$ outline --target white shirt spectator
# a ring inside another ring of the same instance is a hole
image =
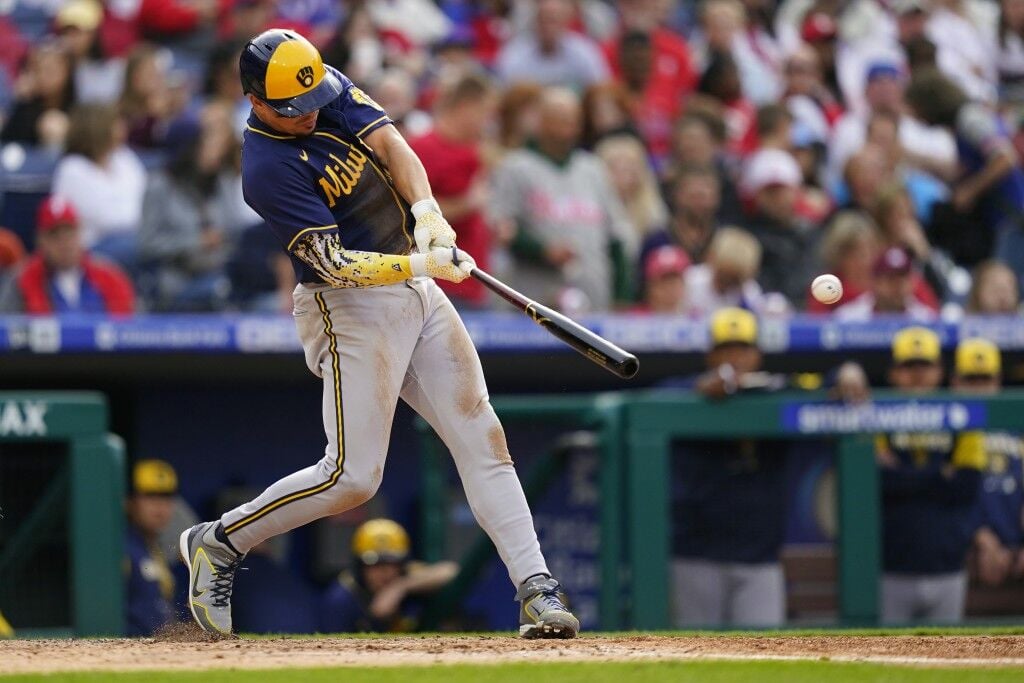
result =
[[[837,308],[834,315],[837,320],[845,322],[861,322],[871,320],[875,315],[875,295],[869,291],[864,293],[852,301]],[[902,315],[911,320],[918,322],[929,322],[936,319],[936,313],[932,309],[918,301],[912,294],[906,298],[905,311]]]
[[[937,7],[930,16],[925,28],[926,36],[936,45],[936,60],[938,68],[956,82],[973,99],[991,103],[996,102],[998,78],[995,47],[986,33],[970,19],[942,7]]]
[[[900,117],[898,134],[903,149],[914,155],[932,160],[938,165],[953,165],[957,157],[956,145],[951,133],[941,128],[927,126],[911,116],[904,115]],[[844,115],[835,124],[828,149],[827,175],[828,187],[836,187],[843,177],[843,170],[848,160],[865,145],[868,116],[862,116],[851,112]]]
[[[760,313],[764,307],[765,295],[756,280],[748,279],[739,286],[720,293],[712,285],[713,269],[708,263],[690,266],[683,275],[685,280],[683,310],[687,315],[698,318],[703,318],[722,308],[729,307],[741,307]]]
[[[595,43],[582,35],[569,32],[563,36],[554,52],[543,53],[536,37],[531,33],[523,33],[509,41],[498,54],[496,65],[497,74],[503,82],[530,81],[546,85],[558,85],[580,90],[610,78],[609,70],[603,54]]]
[[[451,22],[443,12],[431,0],[377,0],[365,4],[376,28],[394,31],[401,34],[418,46],[424,46],[444,38],[451,29]]]
[[[73,204],[80,218],[82,244],[89,249],[102,239],[113,234],[137,231],[141,213],[141,208],[146,179],[145,169],[135,153],[124,146],[113,151],[106,166],[100,166],[83,156],[69,155],[62,159],[56,168],[52,192],[65,198]]]

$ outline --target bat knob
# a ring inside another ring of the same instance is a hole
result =
[[[458,255],[458,248],[454,246],[452,248],[452,261],[453,265],[458,266],[460,262]]]

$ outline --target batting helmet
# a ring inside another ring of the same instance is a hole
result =
[[[392,520],[380,518],[367,521],[358,527],[353,535],[352,544],[353,555],[364,565],[371,565],[383,562],[403,562],[408,556],[410,548],[410,539],[402,526]]]
[[[242,51],[239,61],[242,88],[244,93],[255,95],[282,116],[295,117],[310,113],[324,106],[340,95],[343,88],[339,79],[325,68],[319,51],[307,40],[298,34],[284,29],[270,29],[251,39]]]

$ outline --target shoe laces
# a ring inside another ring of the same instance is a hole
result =
[[[211,591],[214,597],[212,601],[213,605],[222,608],[228,607],[232,592],[235,574],[244,558],[244,555],[240,555],[225,565],[217,567],[216,572],[211,581],[213,585]]]
[[[552,609],[560,611],[567,611],[559,596],[558,589],[553,589],[541,591],[535,600],[540,603],[541,608],[538,612],[543,612]]]

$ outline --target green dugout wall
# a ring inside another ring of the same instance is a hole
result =
[[[0,521],[0,587],[24,596],[47,589],[41,580],[34,582],[32,568],[47,560],[39,545],[45,531],[65,522],[69,544],[67,576],[70,622],[41,631],[16,621],[12,625],[20,635],[39,633],[86,636],[119,635],[123,632],[123,586],[122,567],[124,527],[124,449],[120,438],[108,433],[108,415],[105,397],[95,392],[0,392],[0,459],[5,453],[12,459],[32,448],[18,448],[22,444],[56,444],[55,452],[64,454],[48,480],[42,484],[41,495],[19,501],[17,518],[7,514]],[[10,499],[19,494],[19,477],[28,475],[7,467],[0,471],[7,480],[0,483]],[[66,513],[66,520],[54,519]]]
[[[610,394],[496,398],[493,405],[509,429],[528,428],[532,422],[564,424],[568,428],[591,428],[598,434],[601,459],[601,574],[600,619],[602,628],[664,629],[669,627],[670,498],[671,442],[690,439],[779,438],[835,438],[839,442],[836,454],[840,623],[849,626],[877,624],[878,585],[881,562],[881,530],[879,478],[873,451],[873,435],[881,432],[991,429],[1024,430],[1024,391],[1010,390],[991,397],[944,393],[915,397],[880,391],[869,404],[848,405],[828,400],[824,393],[794,392],[740,396],[714,403],[688,392],[660,391]],[[444,524],[441,467],[449,466],[436,456],[429,438],[424,463],[424,534],[431,548],[444,548]],[[618,589],[625,576],[624,596]],[[424,436],[430,429],[421,423]]]

